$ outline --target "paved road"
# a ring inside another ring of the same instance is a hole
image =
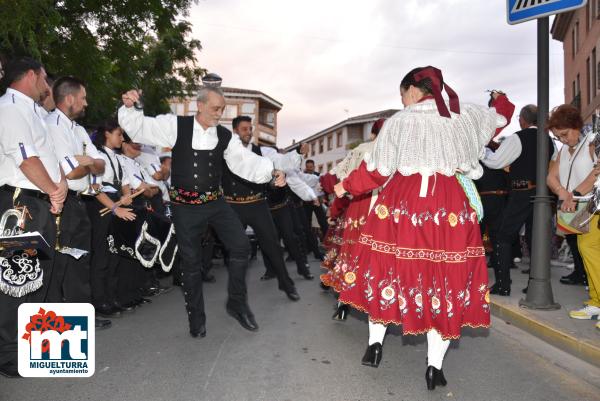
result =
[[[365,317],[354,313],[345,324],[331,321],[334,299],[320,289],[316,281],[310,282],[297,278],[297,284],[303,300],[295,304],[277,290],[275,281],[263,282],[257,278],[263,273],[260,261],[255,261],[248,273],[251,304],[261,328],[258,333],[246,332],[224,312],[226,274],[223,266],[216,269],[217,283],[205,285],[208,336],[203,339],[193,339],[188,334],[182,294],[179,289],[154,298],[153,303],[114,321],[111,329],[97,332],[96,359],[96,374],[90,379],[0,379],[0,400],[120,400],[236,400],[499,400],[600,400],[600,370],[575,359],[498,319],[491,330],[467,331],[460,341],[453,344],[447,355],[444,368],[449,385],[431,392],[426,390],[424,379],[426,350],[425,337],[402,337],[396,329],[385,338],[383,361],[378,369],[360,366],[360,360],[366,347],[367,329]]]

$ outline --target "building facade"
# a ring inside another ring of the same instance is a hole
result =
[[[585,122],[591,122],[591,117],[595,109],[600,107],[600,56],[597,52],[600,52],[600,0],[588,0],[586,6],[569,12],[558,14],[553,22],[551,32],[553,39],[563,42],[564,58],[564,85],[565,103],[570,103],[579,108]]]
[[[322,173],[328,172],[345,157],[348,152],[359,144],[368,140],[373,125],[379,118],[388,118],[395,114],[398,110],[390,109],[373,113],[358,116],[347,119],[304,139],[299,142],[309,144],[309,152],[307,158],[315,161],[315,170]],[[286,150],[290,150],[299,145],[295,140]]]
[[[276,145],[277,135],[277,115],[283,105],[274,99],[260,91],[236,88],[221,87],[225,97],[226,104],[224,112],[220,123],[224,126],[231,130],[232,128],[231,124],[233,119],[238,116],[243,115],[251,117],[253,124],[253,139],[254,143],[264,145]],[[170,102],[171,111],[177,115],[194,115],[197,111],[197,103],[195,97],[190,96],[185,98],[172,99]]]

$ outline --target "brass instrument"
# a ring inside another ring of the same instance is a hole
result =
[[[85,190],[81,192],[81,195],[86,196],[95,196],[99,194],[100,192],[99,187],[98,189],[94,188],[94,184],[92,184],[92,179],[96,177],[91,174],[88,175],[89,181],[88,187]],[[84,141],[83,146],[83,156],[86,156],[86,147],[87,145]]]

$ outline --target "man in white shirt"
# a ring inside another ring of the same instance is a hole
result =
[[[0,212],[5,213],[11,209],[18,209],[24,216],[23,232],[39,231],[50,245],[43,258],[33,257],[21,251],[15,252],[13,257],[30,259],[27,264],[31,271],[26,272],[23,264],[12,266],[13,256],[7,253],[2,254],[15,271],[13,275],[6,275],[0,287],[0,374],[11,377],[18,377],[17,358],[17,312],[20,304],[28,302],[46,302],[49,286],[52,281],[56,232],[55,215],[61,213],[67,192],[67,185],[58,161],[54,154],[52,140],[47,134],[45,123],[40,119],[41,108],[38,104],[50,89],[46,82],[46,73],[41,63],[29,58],[15,59],[7,66],[4,77],[9,87],[0,100]],[[3,263],[0,267],[1,274],[6,268]]]
[[[86,89],[82,81],[75,77],[61,77],[54,83],[52,91],[56,109],[45,117],[48,132],[54,143],[54,150],[65,173],[69,189],[65,206],[61,215],[60,245],[91,252],[91,224],[81,194],[90,186],[90,174],[104,174],[105,163],[84,129],[74,121],[83,116],[88,103]],[[53,288],[56,292],[50,295],[54,302],[91,302],[90,275],[90,253],[77,259],[69,255],[58,253],[56,258],[55,273],[59,286]]]
[[[245,275],[248,264],[249,243],[239,219],[224,199],[221,184],[223,161],[233,173],[251,182],[266,183],[274,179],[276,185],[282,186],[286,182],[283,173],[275,171],[272,162],[253,153],[244,147],[238,137],[218,124],[226,104],[221,89],[205,86],[200,89],[197,102],[198,111],[195,116],[160,115],[155,118],[145,117],[142,111],[132,107],[139,99],[138,91],[132,90],[122,95],[124,105],[118,110],[119,123],[134,141],[151,145],[172,148],[172,163],[170,197],[181,262],[182,279],[191,335],[195,337],[204,337],[206,333],[203,294],[200,238],[209,224],[214,228],[229,254],[228,272],[229,276],[227,312],[247,330],[256,331],[258,327],[248,304]]]

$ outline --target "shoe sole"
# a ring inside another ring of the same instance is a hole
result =
[[[598,320],[598,319],[600,315],[596,315],[576,316],[569,314],[570,318],[572,318],[578,320]]]

